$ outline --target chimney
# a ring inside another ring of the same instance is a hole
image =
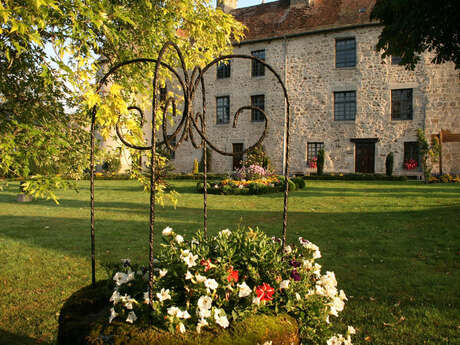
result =
[[[217,7],[221,8],[225,13],[228,13],[233,10],[237,8],[237,6],[238,0],[217,0]]]

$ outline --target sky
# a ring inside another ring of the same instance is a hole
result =
[[[238,8],[252,6],[257,5],[262,3],[262,0],[238,0]],[[265,0],[266,3],[276,1],[274,0]]]

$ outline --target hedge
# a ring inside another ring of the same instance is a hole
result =
[[[306,180],[373,180],[394,181],[406,181],[408,180],[407,176],[388,176],[381,174],[376,174],[354,173],[347,173],[345,174],[331,174],[315,175],[303,176],[302,178]]]

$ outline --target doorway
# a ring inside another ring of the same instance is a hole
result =
[[[372,139],[370,140],[355,140],[355,172],[360,173],[375,173],[375,143],[377,140]]]
[[[240,169],[242,167],[243,155],[243,143],[233,143],[233,160],[232,167],[233,171]]]

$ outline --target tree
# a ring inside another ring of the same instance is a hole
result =
[[[460,2],[453,0],[434,1],[430,0],[377,0],[371,14],[371,19],[379,20],[384,26],[376,46],[377,51],[383,50],[382,57],[393,56],[401,56],[401,64],[410,69],[414,69],[416,64],[420,61],[420,54],[426,51],[431,52],[435,55],[431,62],[438,64],[450,61],[454,62],[456,69],[460,69]]]
[[[140,57],[156,58],[160,48],[168,41],[174,41],[185,53],[186,67],[205,64],[220,54],[230,52],[232,40],[239,40],[242,36],[243,26],[231,16],[213,7],[211,0],[109,0],[95,1],[73,0],[0,0],[0,44],[2,71],[0,90],[0,104],[3,120],[0,136],[0,168],[4,175],[24,177],[29,180],[26,186],[29,192],[55,198],[51,188],[66,185],[55,166],[56,161],[62,162],[76,178],[87,165],[86,160],[88,136],[83,140],[81,130],[89,128],[88,110],[97,105],[96,125],[103,136],[109,136],[121,114],[122,124],[129,132],[131,141],[143,142],[142,132],[127,108],[135,102],[142,108],[147,108],[150,92],[153,69],[151,65],[133,65],[119,71],[112,79],[102,95],[96,82],[101,77],[100,73],[123,61]],[[20,97],[9,91],[9,77],[15,79]],[[178,66],[178,58],[170,52],[164,61],[175,67]],[[172,78],[166,71],[162,70],[162,82]],[[52,57],[45,54],[45,47],[56,52]],[[23,137],[17,139],[18,129]],[[81,156],[73,156],[75,149]],[[161,123],[161,118],[157,118],[157,124]],[[76,110],[69,114],[69,109]]]

